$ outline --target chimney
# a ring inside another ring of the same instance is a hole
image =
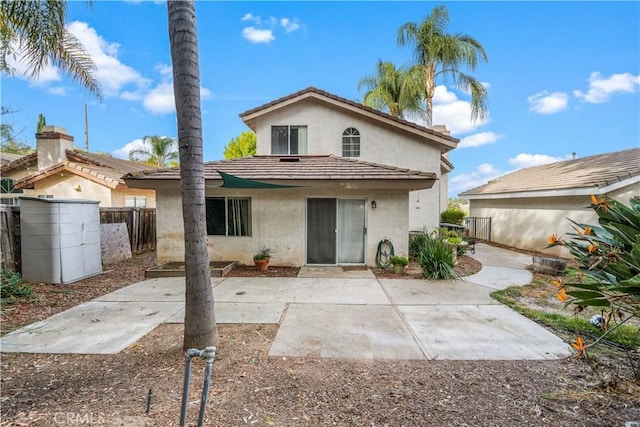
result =
[[[66,129],[56,126],[43,126],[40,133],[36,133],[36,145],[38,166],[38,170],[42,170],[56,164],[67,160],[66,153],[67,148],[72,150],[74,138],[66,133]]]
[[[451,135],[449,130],[447,130],[446,125],[433,125],[430,129],[434,131],[438,132],[444,135],[449,136]]]

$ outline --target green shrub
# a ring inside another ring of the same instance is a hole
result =
[[[445,279],[452,280],[458,278],[454,271],[454,255],[450,246],[447,242],[440,238],[439,234],[436,230],[431,236],[425,233],[421,241],[422,245],[419,249],[417,260],[421,266],[423,276],[428,279],[434,280],[441,279]]]
[[[20,274],[12,271],[5,272],[0,269],[0,301],[4,304],[9,304],[17,302],[20,298],[29,298],[33,293],[32,287],[24,283]]]
[[[429,235],[426,230],[422,229],[424,230],[411,234],[409,240],[409,257],[414,260],[418,260],[421,248],[426,244],[426,240],[429,239]]]
[[[398,265],[407,266],[409,263],[408,259],[406,257],[402,256],[395,256],[395,255],[390,258],[390,263],[393,265]]]
[[[450,208],[440,213],[440,218],[441,222],[445,223],[461,225],[463,224],[463,221],[466,215],[466,212],[460,209],[456,208]]]

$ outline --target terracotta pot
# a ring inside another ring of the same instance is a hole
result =
[[[269,259],[267,258],[263,259],[259,259],[259,260],[254,259],[254,263],[258,271],[265,271],[268,269]]]

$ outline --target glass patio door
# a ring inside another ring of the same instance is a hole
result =
[[[364,263],[365,249],[365,199],[338,199],[338,264],[360,264]]]
[[[307,203],[307,264],[363,264],[365,259],[365,199],[308,198]]]

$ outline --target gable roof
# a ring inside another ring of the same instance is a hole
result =
[[[360,103],[353,101],[347,99],[313,87],[309,87],[302,90],[275,100],[258,107],[248,110],[240,114],[241,120],[254,131],[256,130],[256,119],[261,116],[268,113],[306,99],[314,99],[374,120],[401,129],[428,139],[441,145],[444,151],[448,151],[457,147],[459,139],[409,121],[366,106]]]
[[[494,179],[483,185],[459,194],[459,196],[471,199],[519,197],[540,197],[547,196],[603,194],[618,188],[640,181],[640,148],[626,150],[575,159],[522,169]]]
[[[68,160],[53,165],[45,169],[37,171],[25,177],[14,181],[14,187],[25,189],[33,188],[36,182],[57,173],[64,171],[70,172],[110,188],[114,189],[119,185],[126,185],[121,178],[124,174],[145,171],[157,170],[150,166],[125,160],[113,158],[105,155],[85,152],[74,148],[65,152]],[[0,174],[5,174],[11,171],[37,163],[37,153],[33,153],[1,166]]]
[[[374,182],[385,183],[388,187],[407,188],[430,188],[438,178],[435,173],[412,170],[331,155],[311,155],[291,156],[261,155],[228,160],[208,162],[204,163],[205,180],[222,183],[222,178],[218,171],[244,179],[267,182],[275,184],[315,187],[338,186],[344,188],[362,188]],[[152,188],[161,181],[177,181],[181,178],[179,169],[162,169],[151,171],[128,174],[124,178],[130,187]]]

